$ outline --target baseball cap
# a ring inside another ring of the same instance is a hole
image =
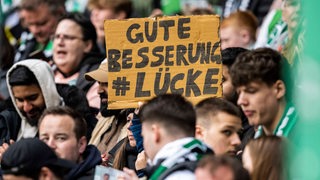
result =
[[[58,158],[54,151],[42,141],[36,138],[26,138],[14,143],[7,149],[3,155],[1,162],[1,167],[3,174],[24,175],[30,177],[34,177],[35,174],[39,173],[41,168],[45,166],[49,168],[52,167],[58,168],[67,172],[74,167],[74,163]]]
[[[85,74],[85,79],[89,81],[94,81],[92,80],[98,81],[104,83],[108,82],[108,62],[106,58],[100,65],[98,69],[92,71]]]

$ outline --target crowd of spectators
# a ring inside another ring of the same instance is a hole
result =
[[[287,145],[293,137],[297,136],[295,126],[299,119],[292,92],[297,85],[291,73],[301,62],[300,58],[303,40],[303,18],[299,16],[301,5],[299,0],[150,0],[146,1],[132,0],[14,0],[1,2],[0,64],[0,179],[95,179],[95,167],[99,165],[123,171],[117,179],[205,179],[238,180],[285,179],[290,178],[286,171],[285,161]],[[142,103],[135,109],[108,109],[108,63],[106,56],[106,42],[104,20],[122,20],[130,18],[182,15],[216,14],[220,16],[219,32],[222,68],[222,97],[209,97],[194,105],[180,94],[162,94]]]

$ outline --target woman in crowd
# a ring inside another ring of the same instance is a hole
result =
[[[251,176],[252,180],[259,180],[264,179],[268,180],[283,179],[283,152],[284,150],[283,145],[283,141],[281,137],[275,136],[267,136],[261,138],[255,139],[250,141],[245,148],[242,159],[244,167],[248,170]]]
[[[135,163],[138,153],[138,152],[136,148],[136,141],[133,136],[132,131],[128,128],[132,125],[133,113],[133,109],[128,109],[126,110],[127,120],[127,127],[128,125],[127,132],[127,137],[120,141],[109,153],[113,159],[110,165],[112,165],[113,168],[121,170],[125,167],[129,167],[131,169],[135,169]]]
[[[98,84],[93,82],[87,81],[84,78],[84,73],[97,69],[100,63],[103,59],[97,47],[96,41],[97,37],[94,27],[88,18],[81,14],[77,13],[70,13],[61,19],[54,34],[53,39],[53,55],[55,79],[56,83],[68,84],[77,86],[80,89],[84,91],[89,102],[90,107],[99,108],[100,102],[99,97],[97,93]]]
[[[228,180],[250,180],[249,172],[245,169],[244,169],[240,161],[237,159],[228,155],[207,155],[200,160],[195,171],[195,175],[197,180],[204,180],[202,179],[211,180],[215,180],[219,179]]]

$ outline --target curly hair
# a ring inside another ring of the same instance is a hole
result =
[[[276,51],[269,48],[260,48],[255,50],[249,51],[243,53],[238,56],[235,62],[231,67],[230,73],[232,80],[233,86],[237,87],[248,84],[254,81],[261,81],[265,83],[270,86],[274,84],[277,80],[281,80],[285,83],[286,87],[290,82],[287,78],[292,76],[289,74],[290,70],[290,66],[287,60]],[[283,73],[287,73],[286,75]]]

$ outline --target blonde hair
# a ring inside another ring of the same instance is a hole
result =
[[[222,21],[220,28],[232,27],[236,27],[238,29],[247,29],[250,34],[250,38],[252,41],[256,41],[256,31],[258,27],[258,20],[252,12],[248,11],[238,11],[233,13]]]

